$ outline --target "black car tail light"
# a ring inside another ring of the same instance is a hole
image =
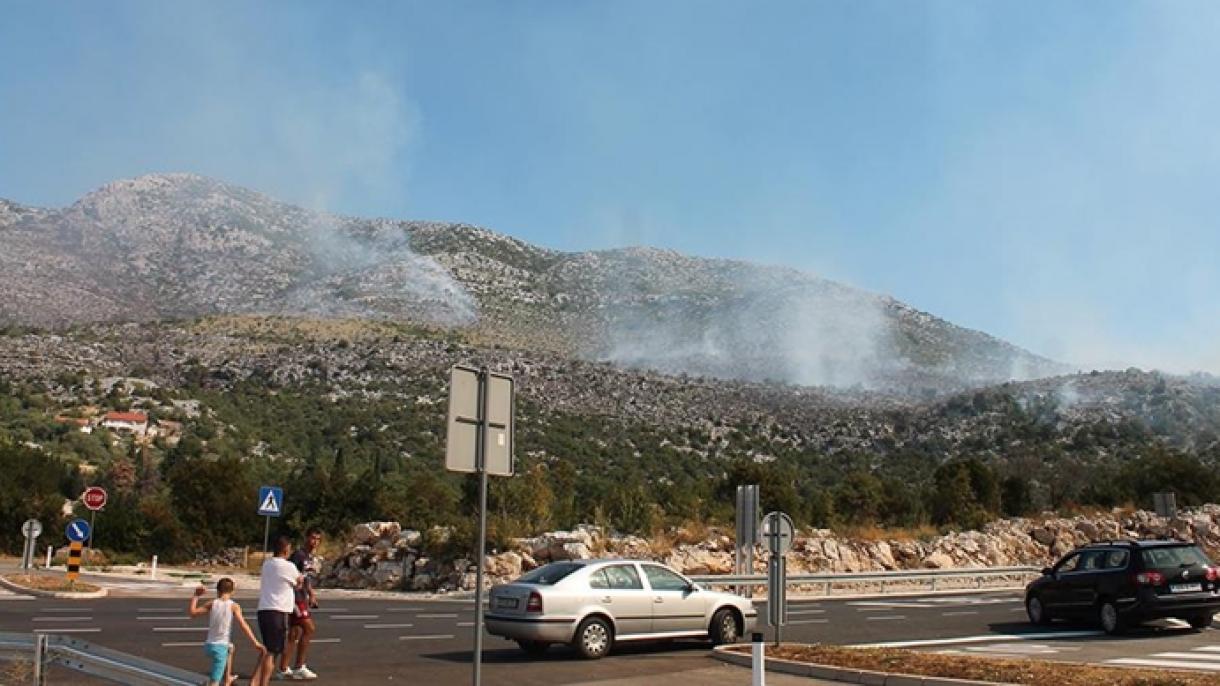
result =
[[[1135,575],[1135,582],[1141,585],[1152,586],[1159,586],[1163,584],[1165,580],[1164,575],[1159,572],[1153,571],[1142,572]]]
[[[537,591],[531,592],[526,605],[526,612],[533,613],[542,613],[543,610],[542,597]]]

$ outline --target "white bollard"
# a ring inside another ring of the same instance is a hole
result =
[[[151,579],[156,581],[157,574],[158,556],[153,554],[151,564]]]
[[[50,569],[52,560],[53,546],[48,546],[47,551],[45,569]]]
[[[765,659],[764,636],[762,633],[752,633],[752,686],[765,686]]]

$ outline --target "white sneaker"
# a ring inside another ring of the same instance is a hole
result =
[[[273,672],[271,679],[276,681],[291,680],[295,678],[293,670],[289,669],[279,670]]]
[[[313,672],[304,664],[291,673],[294,680],[312,680],[317,678],[317,674]]]

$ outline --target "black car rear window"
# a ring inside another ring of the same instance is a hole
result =
[[[585,565],[568,562],[557,562],[548,564],[533,570],[521,576],[516,582],[531,583],[541,585],[552,585],[560,581]]]
[[[1146,566],[1150,568],[1162,568],[1195,565],[1207,565],[1211,564],[1204,553],[1196,546],[1173,546],[1149,548],[1142,550],[1142,558]]]

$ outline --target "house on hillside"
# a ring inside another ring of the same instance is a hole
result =
[[[75,427],[82,433],[91,433],[93,428],[89,419],[85,418],[70,417],[63,415],[56,415],[53,421],[58,424],[64,424]]]
[[[144,436],[148,430],[148,416],[140,412],[121,412],[113,411],[105,414],[100,425],[115,431],[132,433],[138,436]]]

